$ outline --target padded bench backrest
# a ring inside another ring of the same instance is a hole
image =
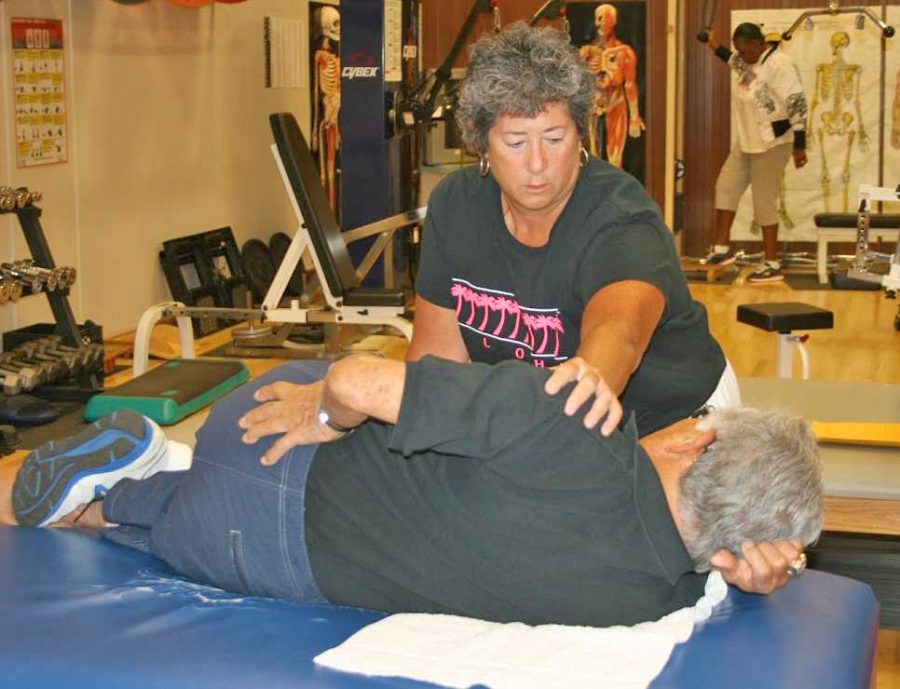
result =
[[[320,180],[320,174],[312,154],[293,115],[286,113],[270,114],[270,121],[277,149],[302,215],[303,220],[329,289],[335,297],[340,297],[346,292],[356,287],[359,282],[339,226],[329,204]]]

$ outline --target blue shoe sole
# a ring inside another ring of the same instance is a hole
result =
[[[73,487],[87,477],[119,471],[143,455],[153,441],[153,429],[144,417],[130,410],[123,410],[99,419],[77,435],[62,440],[49,442],[30,452],[18,473],[13,486],[13,507],[19,524],[25,526],[40,526],[52,518],[65,516],[57,513]],[[105,488],[98,484],[95,490],[105,493]]]

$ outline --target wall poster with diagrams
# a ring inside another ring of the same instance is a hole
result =
[[[778,49],[787,52],[799,70],[808,105],[807,146],[808,164],[798,171],[790,160],[785,168],[779,199],[779,241],[808,241],[817,239],[813,215],[825,212],[856,212],[859,184],[884,185],[895,186],[899,181],[895,176],[897,152],[891,141],[893,85],[897,66],[883,50],[881,30],[869,20],[861,21],[853,14],[813,16],[798,28],[790,41],[783,41]],[[764,34],[778,34],[791,26],[803,10],[799,8],[792,10],[744,10],[731,12],[732,31],[741,22],[761,23]],[[753,218],[750,190],[740,203],[732,233],[734,240],[759,240],[760,231]],[[898,38],[885,41],[888,53],[896,52]],[[882,62],[888,60],[885,84],[882,79]],[[889,95],[883,111],[880,104],[886,87]],[[886,127],[883,148],[880,134],[882,125]],[[887,21],[898,20],[896,11]]]
[[[885,74],[884,95],[886,124],[883,179],[881,185],[894,188],[900,186],[900,7],[888,7],[886,20],[897,32],[893,38],[885,41]],[[884,212],[900,213],[900,202],[892,204],[884,204]]]
[[[65,162],[68,154],[67,136],[63,34],[63,20],[30,18],[12,18],[11,23],[16,152],[17,168]]]

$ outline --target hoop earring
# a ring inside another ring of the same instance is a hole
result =
[[[490,171],[491,167],[489,160],[483,156],[479,158],[479,173],[481,177],[486,177]]]
[[[580,153],[579,164],[579,168],[585,168],[589,163],[590,157],[589,159],[589,154],[585,147],[582,146]]]

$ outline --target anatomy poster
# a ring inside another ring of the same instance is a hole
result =
[[[12,18],[11,22],[13,79],[15,119],[16,157],[18,167],[28,167],[67,161],[67,142],[63,26],[62,20],[27,18]]]
[[[330,207],[340,221],[340,137],[339,117],[341,101],[340,9],[330,4],[310,3],[310,54],[312,115],[310,146],[319,167],[321,183],[327,194]]]
[[[885,41],[886,48],[885,63],[886,71],[884,100],[885,104],[885,138],[883,186],[896,188],[900,183],[900,7],[888,7],[886,22],[898,31],[893,38]],[[884,210],[900,214],[900,201]]]
[[[596,75],[596,91],[589,132],[589,146],[592,153],[629,172],[643,182],[645,170],[645,125],[643,117],[645,113],[646,25],[646,7],[643,1],[634,0],[623,2],[583,2],[570,0],[566,5],[566,14],[569,24],[572,41]]]
[[[779,49],[788,53],[799,70],[809,108],[807,138],[808,164],[798,171],[790,159],[785,169],[779,201],[779,241],[811,241],[816,239],[813,215],[822,212],[855,212],[859,183],[877,184],[879,177],[878,152],[879,146],[881,37],[880,30],[869,22],[857,29],[855,14],[813,16],[797,29],[791,41],[782,42]],[[731,12],[732,30],[742,22],[762,23],[764,34],[779,34],[791,26],[803,10],[744,10]],[[749,190],[741,202],[732,233],[734,239],[755,240],[760,239],[760,230],[753,220],[752,203]]]

